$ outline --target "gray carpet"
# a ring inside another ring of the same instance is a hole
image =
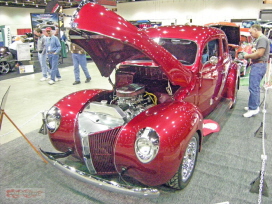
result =
[[[1,193],[0,204],[24,203],[29,204],[47,204],[57,203],[62,204],[95,203],[100,204],[104,203],[111,204],[134,204],[138,203],[151,204],[155,203],[164,204],[212,204],[226,202],[233,204],[253,204],[258,203],[258,194],[249,192],[250,184],[258,175],[261,169],[262,139],[254,137],[254,133],[260,125],[262,120],[262,112],[253,118],[242,118],[244,112],[243,107],[247,105],[248,91],[246,85],[239,90],[237,105],[229,117],[224,120],[224,125],[219,133],[208,136],[199,155],[195,173],[188,187],[181,191],[176,191],[170,190],[164,186],[160,187],[161,193],[161,197],[153,199],[140,198],[113,193],[83,183],[68,176],[56,169],[50,164],[46,165],[34,151],[33,151],[22,137],[1,146],[0,151],[0,159]],[[271,162],[272,150],[272,131],[271,127],[272,113],[272,107],[269,103],[266,115],[266,153],[268,157],[266,168],[265,180],[268,187],[269,197],[262,197],[262,204],[272,204],[271,192],[269,192],[269,188],[272,188],[272,166]],[[7,190],[16,189],[39,189],[44,192],[44,197],[34,198],[8,198],[6,195]],[[29,139],[37,146],[41,146],[45,150],[53,150],[46,135],[39,134],[38,129],[26,134]],[[269,90],[267,101],[271,102],[272,94],[272,90]]]

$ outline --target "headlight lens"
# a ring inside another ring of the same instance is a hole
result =
[[[61,116],[61,112],[59,108],[54,106],[54,107],[51,108],[46,115],[46,123],[48,130],[52,133],[54,133],[58,128],[60,124]]]
[[[138,159],[143,163],[147,163],[151,161],[155,158],[158,153],[159,149],[159,136],[155,130],[151,128],[147,127],[143,129],[142,129],[138,132],[135,144],[135,152]]]

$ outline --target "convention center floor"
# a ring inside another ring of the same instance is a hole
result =
[[[241,86],[238,95],[237,106],[225,116],[224,123],[220,124],[221,128],[220,132],[206,137],[199,156],[194,175],[189,185],[183,191],[175,191],[163,186],[156,187],[161,191],[160,197],[152,199],[129,196],[106,191],[79,181],[61,172],[50,164],[45,164],[6,117],[4,116],[0,134],[0,203],[7,204],[18,203],[37,204],[49,203],[72,204],[83,203],[132,204],[136,203],[151,204],[162,204],[166,203],[181,204],[216,204],[221,203],[228,204],[249,204],[258,203],[258,193],[250,192],[252,182],[258,177],[262,167],[262,157],[267,156],[264,178],[268,188],[263,189],[268,196],[261,196],[262,204],[272,204],[271,190],[272,186],[272,166],[271,161],[272,147],[272,105],[268,103],[272,102],[272,91],[268,88],[266,96],[266,110],[251,118],[245,118],[241,115],[245,112],[243,108],[247,105],[248,93],[248,86]],[[85,83],[85,77],[81,70],[81,85],[71,85],[74,81],[73,66],[68,66],[60,69],[62,80],[52,85],[40,81],[41,73],[35,73],[26,75],[22,74],[13,78],[0,80],[0,97],[2,98],[6,91],[10,87],[4,111],[34,145],[50,151],[54,150],[47,136],[39,133],[42,122],[42,111],[47,110],[59,100],[70,93],[85,89],[101,88],[106,89],[112,89],[107,78],[102,77],[93,62],[88,62],[88,68],[92,78],[91,83]],[[21,197],[17,198],[7,195],[8,191],[13,190],[40,190],[44,196],[36,197]],[[262,134],[255,133],[263,123],[265,137],[262,141]],[[263,101],[266,91],[262,89],[261,97]]]

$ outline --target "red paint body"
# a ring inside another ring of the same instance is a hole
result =
[[[233,62],[223,41],[226,40],[226,35],[220,29],[197,26],[169,26],[140,30],[113,12],[106,9],[98,4],[88,3],[80,9],[73,22],[77,27],[70,31],[71,41],[80,45],[89,53],[103,76],[108,77],[117,66],[116,77],[116,87],[121,87],[131,83],[144,84],[147,91],[157,96],[159,103],[141,112],[126,124],[113,130],[99,132],[94,134],[98,137],[106,136],[110,138],[109,132],[114,132],[116,139],[112,147],[97,147],[97,150],[108,150],[113,147],[113,155],[104,154],[109,156],[116,173],[126,169],[125,174],[147,185],[152,186],[163,184],[173,177],[179,167],[188,143],[193,135],[197,132],[201,144],[202,134],[203,118],[213,111],[223,97],[234,101],[238,79],[237,65]],[[79,133],[78,117],[90,101],[108,100],[114,91],[98,90],[85,90],[68,95],[55,105],[61,110],[62,119],[59,127],[56,132],[49,134],[52,142],[56,149],[63,152],[69,149],[74,149],[74,156],[78,158],[83,157]],[[151,162],[144,164],[137,159],[134,148],[137,132],[146,127],[150,127],[156,131],[160,137],[159,153]],[[189,55],[191,63],[178,61],[183,57],[182,51],[175,56],[166,48],[155,42],[153,38],[169,39],[173,47],[181,45],[190,48],[194,56]],[[217,63],[202,62],[202,55],[206,44],[214,39],[217,44]],[[171,85],[172,95],[165,91],[168,81]],[[108,174],[102,170],[97,174]],[[92,146],[92,136],[90,135],[90,146]],[[146,60],[138,60],[144,56]],[[180,42],[177,38],[185,40]]]

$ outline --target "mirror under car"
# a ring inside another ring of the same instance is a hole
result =
[[[210,63],[214,65],[218,63],[218,57],[214,56],[212,56],[209,61]]]

